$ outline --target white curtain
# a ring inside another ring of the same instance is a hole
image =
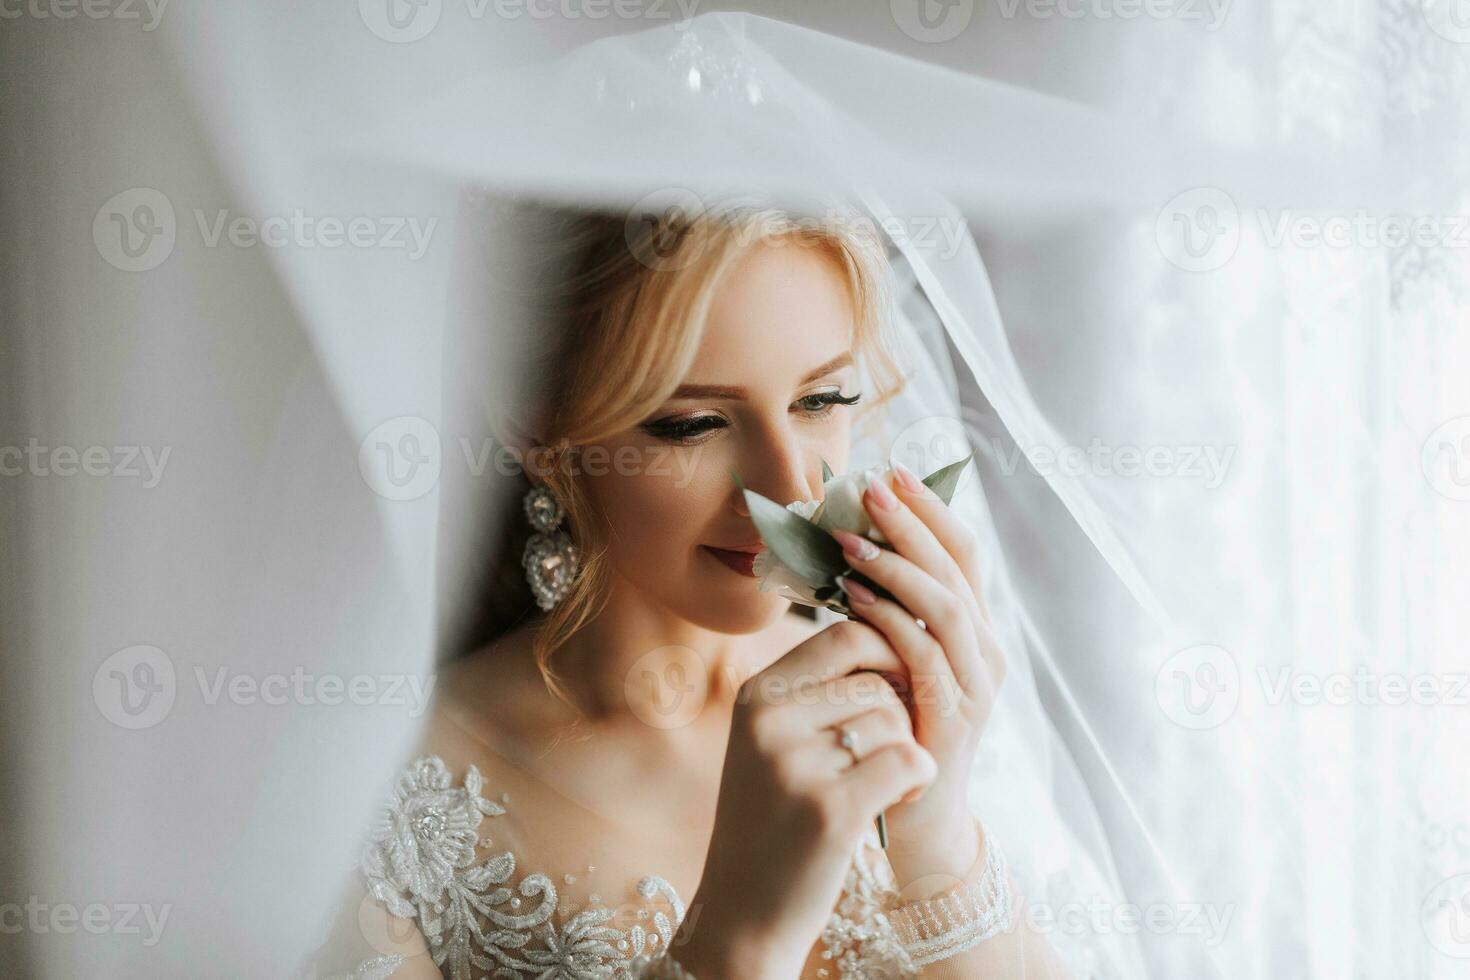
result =
[[[1023,221],[978,231],[1017,354],[1043,407],[1076,445],[1142,437],[1149,445],[1215,457],[1229,465],[1151,482],[1131,530],[1141,565],[1210,617],[1196,624],[1201,650],[1148,652],[1109,642],[1110,608],[1093,608],[1081,618],[1100,637],[1085,713],[1109,746],[1155,839],[1191,896],[1234,914],[1216,960],[1225,976],[1464,976],[1470,951],[1470,764],[1470,691],[1467,483],[1470,472],[1470,198],[1466,195],[1467,40],[1453,4],[1283,2],[1234,8],[1216,35],[1176,23],[1139,27],[1115,105],[1245,148],[1288,139],[1315,152],[1324,187],[1355,171],[1362,185],[1331,207],[1310,190],[1249,203],[1231,183],[1240,242],[1232,255],[1171,253],[1185,268],[1160,259],[1160,213],[1064,216],[1045,228]],[[1180,712],[1179,696],[1195,699],[1171,738],[1151,739],[1139,714]],[[1187,217],[1202,246],[1207,207],[1223,199],[1194,192]],[[1421,242],[1397,241],[1393,220],[1420,221]],[[1087,603],[1085,584],[1064,601]],[[1159,976],[1185,975],[1158,963]]]

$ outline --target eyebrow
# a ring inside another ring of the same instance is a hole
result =
[[[743,386],[688,384],[679,387],[671,397],[672,400],[685,399],[711,398],[744,399],[749,395]],[[853,363],[853,354],[849,351],[837,356],[808,373],[801,381],[801,386],[810,383]]]

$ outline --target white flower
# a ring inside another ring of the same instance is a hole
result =
[[[826,530],[842,529],[864,536],[880,544],[888,542],[872,522],[861,500],[867,485],[868,474],[891,482],[892,466],[886,462],[868,469],[833,477],[824,483],[822,499],[791,502],[786,509],[806,518]],[[761,591],[773,591],[792,601],[811,606],[827,606],[828,601],[816,598],[816,590],[826,584],[813,584],[782,563],[769,547],[758,554],[753,567]]]
[[[892,484],[892,465],[886,462],[869,469],[834,477],[824,484],[823,500],[819,502],[801,502],[805,504],[819,503],[814,513],[803,514],[828,531],[835,529],[847,530],[882,544],[888,541],[873,523],[862,501],[869,474]]]

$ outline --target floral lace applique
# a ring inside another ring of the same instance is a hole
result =
[[[849,870],[838,906],[821,935],[825,957],[837,965],[839,977],[866,980],[914,980],[920,973],[899,941],[883,910],[893,906],[897,898],[896,884],[886,864],[873,866],[868,863],[865,846],[860,845]]]
[[[585,908],[558,907],[557,889],[548,874],[523,874],[516,883],[516,857],[509,850],[475,863],[482,819],[506,814],[505,807],[482,797],[483,779],[477,768],[471,765],[458,788],[441,758],[429,755],[414,762],[401,774],[393,797],[381,811],[360,864],[370,892],[391,914],[418,922],[435,962],[451,980],[502,978],[548,980],[637,980],[642,964],[667,949],[685,915],[685,905],[667,880],[655,875],[643,876],[636,886],[642,902],[635,915],[642,923],[619,929],[612,909],[594,900]],[[869,864],[860,844],[837,908],[821,936],[825,957],[835,964],[829,976],[859,980],[910,980],[918,975],[881,911],[896,892]],[[396,969],[395,956],[373,961],[377,971]]]
[[[360,864],[372,895],[396,916],[417,921],[435,961],[452,980],[486,977],[547,980],[631,980],[630,961],[668,946],[685,908],[671,884],[656,875],[640,879],[636,890],[646,904],[661,897],[673,915],[661,908],[639,909],[639,918],[651,918],[651,927],[635,924],[625,930],[610,924],[615,910],[597,904],[565,915],[559,925],[552,919],[558,908],[556,886],[545,873],[526,874],[515,885],[516,858],[509,850],[475,864],[481,819],[506,814],[504,807],[481,796],[484,780],[473,765],[457,789],[441,758],[420,758],[401,775],[393,798],[383,809]]]
[[[387,980],[402,965],[404,958],[399,954],[373,957],[360,963],[350,974],[335,974],[324,979],[326,980]]]

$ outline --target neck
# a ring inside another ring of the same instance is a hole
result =
[[[555,653],[552,665],[588,722],[602,727],[629,720],[673,736],[685,729],[728,726],[740,685],[782,654],[763,641],[763,631],[744,635],[725,634],[703,628],[650,600],[647,594],[615,579],[604,608]]]

